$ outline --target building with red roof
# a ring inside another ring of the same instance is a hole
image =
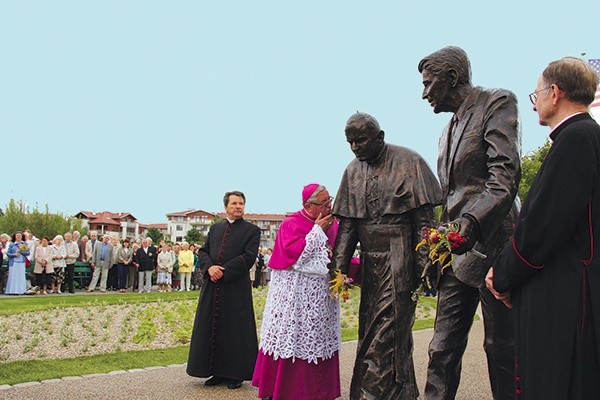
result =
[[[81,219],[90,231],[97,231],[99,235],[108,234],[116,236],[123,240],[126,237],[136,239],[140,236],[140,225],[137,220],[132,214],[125,212],[116,213],[107,211],[98,212],[88,211],[81,211],[75,215],[75,217]]]

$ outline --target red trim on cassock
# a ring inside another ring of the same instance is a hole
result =
[[[531,263],[524,258],[517,249],[516,246],[514,238],[514,237],[515,236],[511,237],[511,241],[513,249],[516,254],[520,259],[521,261],[531,268],[536,269],[540,269],[544,268],[544,267],[543,263],[541,266],[536,266]]]

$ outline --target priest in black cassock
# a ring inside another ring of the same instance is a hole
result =
[[[245,195],[241,192],[235,191],[225,193],[224,202],[227,220],[211,226],[205,243],[199,251],[198,256],[199,265],[205,277],[194,323],[187,367],[187,373],[192,376],[201,377],[212,377],[205,382],[205,386],[226,385],[231,389],[240,388],[242,380],[251,380],[258,350],[257,337],[249,272],[257,255],[260,239],[260,228],[244,220]]]
[[[550,63],[539,78],[536,89],[530,96],[541,125],[550,126],[552,145],[532,184],[519,216],[513,237],[495,261],[486,278],[486,285],[496,297],[513,309],[516,332],[516,399],[600,399],[600,241],[594,236],[600,229],[600,127],[588,113],[588,107],[594,100],[598,77],[585,61],[574,58],[565,58]]]

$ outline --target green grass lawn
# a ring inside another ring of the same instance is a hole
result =
[[[164,349],[123,352],[65,359],[50,359],[23,361],[0,364],[0,384],[8,384],[13,385],[18,383],[83,375],[97,373],[105,373],[116,370],[124,370],[185,363],[189,352],[189,346],[180,346]]]
[[[189,345],[161,349],[120,352],[64,359],[41,359],[0,363],[0,384],[9,384],[89,374],[173,364],[187,363]],[[44,310],[58,310],[68,307],[84,307],[134,303],[153,303],[159,301],[171,301],[197,299],[200,292],[193,292],[105,294],[93,294],[62,296],[24,296],[0,299],[0,315],[4,316]],[[352,289],[350,300],[341,304],[342,341],[357,340],[358,307],[360,298],[360,288]],[[413,330],[433,328],[436,299],[421,296],[418,305],[417,318]],[[266,298],[267,289],[254,290],[254,299],[255,311],[259,327]]]

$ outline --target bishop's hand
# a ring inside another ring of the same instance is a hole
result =
[[[316,218],[315,223],[315,224],[319,225],[325,232],[330,227],[333,222],[333,216],[334,215],[330,214],[324,216],[320,213],[318,217]]]

